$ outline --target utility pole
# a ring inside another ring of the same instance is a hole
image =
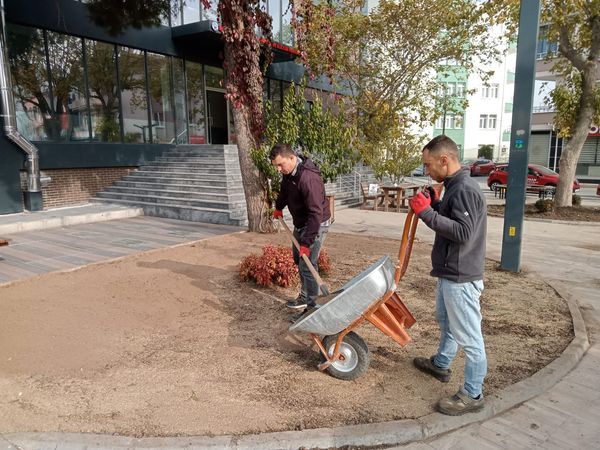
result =
[[[531,116],[535,76],[535,69],[537,37],[539,27],[540,5],[540,0],[522,0],[520,8],[514,96],[508,174],[501,260],[501,268],[515,272],[520,272],[520,265],[525,198],[528,161],[528,146],[531,128]]]

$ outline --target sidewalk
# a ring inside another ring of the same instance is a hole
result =
[[[497,398],[490,399],[484,412],[454,418],[434,413],[420,419],[337,428],[270,433],[260,435],[176,438],[135,438],[83,434],[31,433],[0,434],[2,449],[74,449],[97,448],[116,449],[155,448],[166,449],[187,448],[204,449],[211,448],[244,449],[332,448],[350,445],[391,449],[393,444],[412,443],[400,448],[430,449],[453,448],[600,448],[600,388],[597,380],[600,369],[600,273],[600,224],[567,224],[525,221],[522,260],[523,270],[536,272],[553,286],[570,303],[577,337],[560,358],[532,377],[505,390]],[[0,277],[12,268],[11,280],[42,271],[59,270],[49,262],[55,261],[72,267],[146,250],[174,245],[212,235],[236,231],[240,228],[174,221],[149,217],[135,217],[108,222],[1,235],[11,240],[10,245],[0,249]],[[400,238],[405,215],[354,209],[338,210],[332,231],[337,232]],[[487,257],[499,260],[502,240],[502,219],[489,217]],[[434,234],[421,223],[416,238],[431,243]],[[70,209],[52,213],[64,217],[73,213]],[[585,327],[590,336],[591,348],[582,356],[588,346]],[[27,270],[19,275],[14,265]]]

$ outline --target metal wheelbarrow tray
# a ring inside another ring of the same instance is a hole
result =
[[[326,370],[334,377],[347,380],[358,378],[367,370],[370,358],[367,344],[353,330],[366,320],[370,322],[402,347],[412,340],[405,330],[412,326],[416,321],[395,291],[400,279],[405,273],[412,249],[418,219],[409,208],[404,227],[397,267],[388,256],[384,256],[340,288],[341,292],[321,307],[301,317],[289,328],[290,332],[308,332],[322,353],[324,361],[318,366],[320,370]]]

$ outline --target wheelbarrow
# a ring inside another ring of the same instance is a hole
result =
[[[355,331],[365,320],[371,323],[401,346],[405,346],[411,339],[406,330],[410,328],[416,321],[396,292],[397,285],[407,269],[418,222],[417,217],[410,208],[406,218],[399,253],[399,260],[395,267],[388,256],[384,256],[332,294],[333,298],[319,308],[307,313],[294,322],[288,331],[309,333],[322,354],[322,361],[317,368],[341,380],[353,380],[364,374],[368,368],[370,360],[368,345]]]

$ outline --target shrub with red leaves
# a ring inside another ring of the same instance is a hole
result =
[[[263,247],[262,251],[262,255],[252,254],[244,257],[240,265],[240,276],[243,281],[251,280],[262,286],[270,286],[274,284],[278,286],[287,287],[299,283],[298,269],[293,260],[292,252],[290,247],[268,245]],[[329,273],[331,269],[331,263],[329,258],[324,249],[322,249],[318,261],[319,271],[323,274]]]

